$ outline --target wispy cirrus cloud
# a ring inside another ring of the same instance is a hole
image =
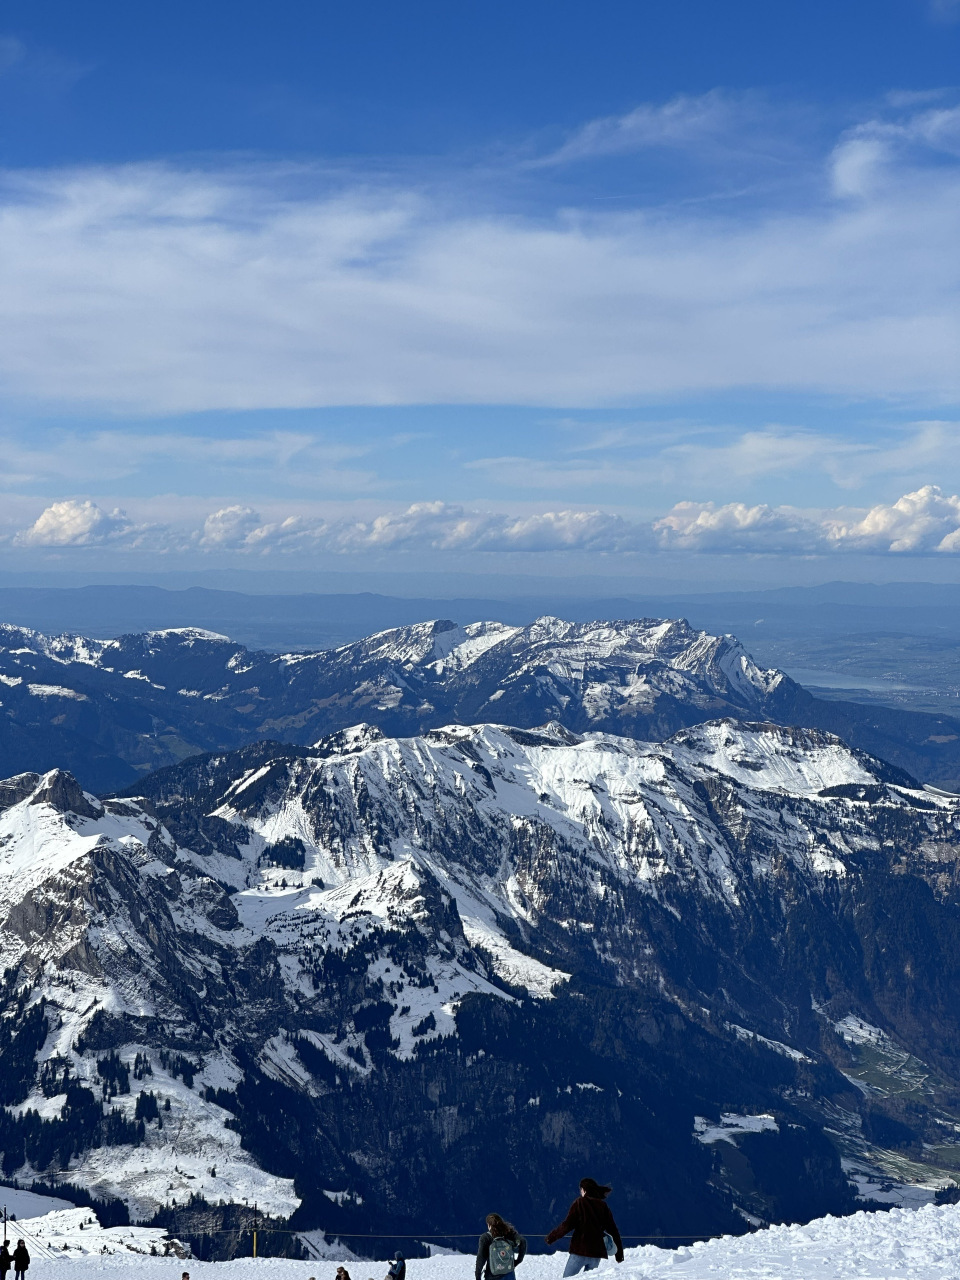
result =
[[[960,308],[955,249],[960,233],[960,165],[955,145],[956,109],[947,101],[875,112],[804,162],[802,191],[782,151],[756,163],[791,174],[791,195],[722,209],[637,198],[606,212],[589,202],[519,211],[498,204],[495,175],[480,206],[457,204],[452,184],[369,180],[317,170],[248,165],[217,171],[144,164],[5,175],[0,192],[0,243],[5,285],[0,301],[0,384],[13,397],[145,414],[212,409],[430,403],[604,406],[747,387],[864,396],[922,396],[931,403],[960,395]],[[748,106],[711,96],[637,108],[619,118],[589,123],[551,158],[550,174],[588,152],[622,156],[632,147],[758,148]]]
[[[838,197],[867,198],[909,171],[920,167],[928,160],[960,160],[960,106],[940,101],[892,118],[874,118],[866,120],[845,131],[835,146],[831,159],[833,187]]]
[[[475,459],[464,464],[467,470],[478,471],[505,488],[565,492],[603,489],[608,492],[628,492],[646,504],[654,491],[743,490],[766,482],[787,480],[802,488],[823,490],[824,479],[839,490],[854,490],[887,477],[915,479],[920,483],[933,472],[960,482],[960,423],[948,419],[907,423],[894,430],[874,428],[865,439],[776,424],[745,431],[706,429],[691,423],[665,428],[644,424],[617,428],[578,426],[577,440],[546,456],[507,455]]]
[[[758,95],[733,95],[717,89],[700,95],[680,95],[664,103],[644,103],[625,113],[595,119],[580,127],[558,148],[531,163],[541,167],[564,165],[595,158],[628,154],[650,149],[687,150],[730,148],[738,138],[744,146],[744,135],[753,133],[763,121],[765,105]]]
[[[363,492],[383,485],[374,468],[355,465],[372,453],[369,444],[332,439],[304,431],[261,430],[240,435],[204,435],[144,429],[126,430],[95,428],[86,432],[58,430],[42,434],[9,430],[0,435],[5,484],[15,487],[95,480],[100,482],[138,476],[156,481],[164,471],[171,480],[187,466],[193,475],[231,477],[234,483],[244,476],[255,478],[260,485],[272,480],[288,487]],[[391,444],[381,444],[381,452]]]
[[[950,23],[960,20],[960,0],[928,0],[928,10],[934,21]]]
[[[92,64],[83,63],[52,48],[26,41],[8,31],[0,35],[0,91],[13,87],[17,93],[16,101],[21,110],[28,105],[32,107],[62,97],[92,70]]]

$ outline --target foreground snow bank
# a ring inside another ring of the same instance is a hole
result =
[[[844,1219],[826,1218],[801,1226],[775,1227],[742,1237],[728,1237],[673,1251],[648,1246],[627,1250],[625,1265],[603,1262],[597,1277],[616,1275],[616,1280],[713,1280],[723,1276],[772,1280],[832,1280],[845,1277],[900,1278],[904,1280],[945,1280],[960,1271],[960,1206],[924,1207],[920,1209],[858,1214]],[[118,1277],[140,1275],[149,1280],[179,1280],[185,1266],[194,1280],[291,1280],[335,1280],[336,1261],[292,1262],[279,1259],[243,1259],[228,1263],[204,1263],[118,1254],[103,1257],[38,1259],[30,1271],[30,1280],[72,1280],[89,1280],[92,1265]],[[472,1280],[473,1256],[455,1255],[411,1260],[408,1265],[408,1280]],[[521,1280],[561,1280],[565,1256],[555,1254],[528,1256],[520,1272]],[[354,1280],[382,1280],[387,1264],[352,1260],[347,1265]]]

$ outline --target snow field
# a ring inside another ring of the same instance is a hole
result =
[[[627,1249],[625,1263],[618,1267],[611,1259],[602,1263],[597,1278],[616,1275],[616,1280],[709,1280],[719,1277],[753,1280],[952,1280],[960,1271],[960,1206],[926,1207],[919,1209],[857,1214],[847,1218],[823,1218],[802,1226],[777,1226],[742,1237],[726,1237],[675,1250],[649,1246]],[[254,1280],[258,1273],[266,1280],[335,1280],[337,1261],[294,1262],[281,1259],[240,1259],[231,1262],[213,1263],[135,1256],[125,1248],[111,1255],[88,1254],[86,1258],[38,1258],[30,1271],[30,1280],[86,1280],[92,1267],[108,1271],[119,1279],[149,1270],[151,1280],[179,1280],[185,1268],[193,1280]],[[408,1260],[408,1280],[473,1280],[473,1255],[466,1253]],[[518,1273],[522,1280],[561,1280],[566,1254],[529,1254]],[[346,1264],[353,1280],[383,1280],[387,1263],[349,1259]],[[119,1228],[109,1234],[119,1236],[131,1228]]]
[[[162,1253],[167,1234],[163,1229],[132,1226],[102,1228],[92,1209],[71,1206],[49,1209],[41,1217],[23,1218],[8,1223],[8,1238],[13,1244],[20,1238],[24,1239],[31,1257],[30,1275],[34,1275],[44,1262],[60,1273],[72,1261],[93,1259],[100,1260],[124,1255],[149,1256],[151,1247]],[[58,1206],[66,1203],[55,1198],[14,1191],[9,1196],[31,1196],[32,1200],[47,1206]],[[0,1194],[9,1191],[2,1187]],[[7,1202],[8,1211],[14,1211]]]

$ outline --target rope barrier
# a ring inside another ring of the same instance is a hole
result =
[[[15,1219],[8,1219],[8,1231],[12,1226],[16,1226],[16,1238],[23,1238],[25,1242],[29,1242],[31,1249],[40,1256],[48,1260],[61,1262],[67,1261],[62,1254],[52,1249],[27,1230]],[[11,1239],[15,1233],[10,1231]]]

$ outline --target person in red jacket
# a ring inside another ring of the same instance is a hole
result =
[[[606,1199],[612,1187],[599,1185],[593,1178],[583,1178],[580,1182],[580,1195],[571,1205],[564,1220],[546,1236],[546,1243],[550,1245],[572,1231],[568,1260],[563,1274],[565,1278],[599,1267],[601,1260],[609,1256],[607,1238],[614,1245],[616,1262],[621,1263],[625,1259],[620,1234]]]

